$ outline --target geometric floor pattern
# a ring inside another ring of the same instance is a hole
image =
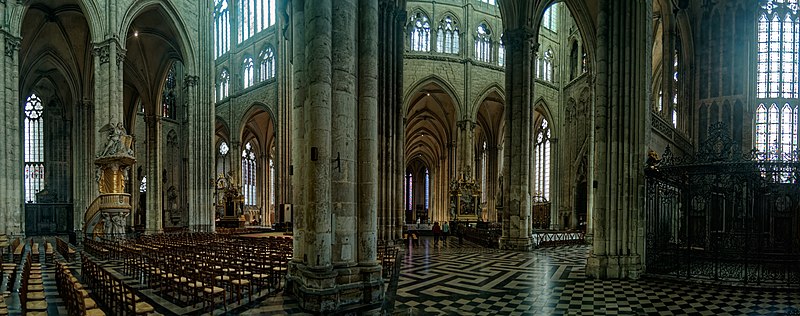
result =
[[[431,239],[422,236],[420,245],[406,251],[403,259],[395,307],[395,315],[800,315],[800,293],[783,290],[758,290],[683,283],[645,278],[634,281],[603,281],[586,278],[584,269],[589,247],[584,245],[541,249],[530,252],[516,252],[482,248],[465,241],[461,246],[454,237],[446,243],[435,248]],[[290,297],[271,297],[241,315],[295,315],[299,309]]]

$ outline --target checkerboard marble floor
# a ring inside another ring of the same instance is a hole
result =
[[[395,315],[800,315],[800,292],[784,290],[746,289],[709,285],[701,285],[647,278],[635,281],[621,280],[602,281],[586,278],[584,268],[589,246],[569,246],[524,252],[503,251],[483,248],[465,241],[463,245],[459,245],[456,239],[451,238],[444,244],[434,248],[432,239],[423,237],[420,244],[404,254],[395,308]],[[278,296],[269,298],[241,315],[298,314],[297,304],[291,298]]]

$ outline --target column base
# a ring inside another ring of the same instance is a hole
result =
[[[586,270],[586,276],[590,278],[601,279],[639,279],[643,272],[643,268],[640,256],[636,255],[602,255],[598,256],[591,253],[587,259]]]
[[[345,312],[351,312],[362,314],[375,310],[379,312],[384,295],[383,288],[382,270],[380,265],[373,266],[333,267],[316,268],[306,266],[301,263],[290,262],[287,277],[287,291],[298,300],[299,307],[311,313],[334,314]]]
[[[532,250],[534,247],[533,239],[529,237],[523,238],[501,237],[499,241],[499,248],[505,250],[528,251]]]

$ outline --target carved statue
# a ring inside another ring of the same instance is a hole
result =
[[[120,154],[132,155],[132,151],[123,141],[122,137],[126,135],[125,128],[121,122],[111,126],[108,130],[108,141],[105,148],[98,157],[102,157],[115,155]]]
[[[646,172],[649,173],[657,173],[658,169],[657,166],[661,160],[658,155],[654,150],[650,149],[649,151],[648,149],[648,156],[646,162]]]

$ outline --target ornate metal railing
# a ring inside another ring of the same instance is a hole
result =
[[[709,139],[702,143],[695,156],[673,157],[668,147],[661,160],[653,156],[648,160],[646,202],[646,269],[649,274],[704,280],[751,286],[780,286],[800,288],[800,163],[796,152],[780,154],[752,152],[741,154],[740,146],[732,141],[725,126],[717,123],[710,130]]]

